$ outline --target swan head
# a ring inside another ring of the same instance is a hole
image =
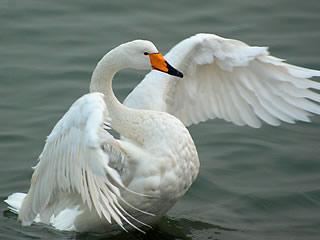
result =
[[[125,56],[126,62],[125,60],[127,66],[137,69],[145,70],[149,70],[153,69],[175,76],[182,78],[183,74],[168,63],[152,42],[145,40],[135,40],[130,42],[122,44],[118,47],[122,50],[121,51]]]

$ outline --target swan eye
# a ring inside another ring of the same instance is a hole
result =
[[[144,52],[144,55],[149,55],[149,53],[148,52]]]

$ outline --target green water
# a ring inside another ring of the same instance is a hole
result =
[[[153,41],[161,52],[165,53],[176,43],[198,32],[214,33],[226,37],[239,39],[252,45],[269,46],[272,54],[295,64],[320,70],[320,0],[220,1],[216,0],[198,1],[134,1],[130,0],[114,1],[60,1],[0,0],[0,167],[0,239],[103,239],[107,236],[59,232],[41,225],[22,228],[12,213],[8,212],[3,200],[13,192],[24,192],[28,189],[33,167],[43,146],[45,137],[74,100],[87,92],[90,78],[93,68],[102,55],[119,44],[134,39],[148,39]],[[311,123],[283,124],[279,127],[263,126],[260,130],[247,127],[238,127],[220,120],[213,120],[190,128],[200,156],[201,166],[199,177],[187,194],[172,208],[155,229],[144,235],[136,233],[125,234],[111,239],[306,239],[320,239],[320,116],[314,116]],[[114,84],[116,94],[122,100],[147,72],[129,70],[119,73]]]

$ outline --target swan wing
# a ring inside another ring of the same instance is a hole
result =
[[[307,79],[316,76],[320,76],[320,71],[312,70],[291,65],[280,59],[270,56],[266,47],[252,47],[240,41],[224,38],[211,34],[197,34],[181,42],[171,49],[165,56],[169,63],[184,73],[184,78],[180,79],[155,71],[150,72],[125,100],[125,104],[129,107],[151,109],[168,112],[176,116],[187,126],[211,119],[218,118],[240,125],[248,125],[252,127],[260,127],[262,121],[272,125],[279,125],[281,121],[292,123],[296,120],[308,121],[311,113],[320,114],[320,107],[314,102],[320,102],[320,95],[309,89],[320,89],[320,83]]]
[[[110,158],[115,158],[115,154],[109,154],[104,150],[105,146],[112,146],[113,152],[117,150],[117,155],[121,158],[125,158],[120,149],[117,149],[116,141],[104,128],[105,121],[110,121],[105,103],[103,94],[99,93],[90,93],[78,99],[70,108],[53,129],[51,133],[47,138],[44,148],[39,157],[39,161],[35,168],[31,181],[31,186],[19,212],[19,217],[22,221],[23,225],[30,225],[39,213],[42,222],[49,223],[51,216],[57,214],[57,209],[61,210],[61,193],[70,194],[69,201],[76,194],[82,196],[77,198],[81,204],[85,204],[90,210],[95,211],[101,218],[104,217],[110,224],[112,219],[123,228],[122,220],[128,221],[122,213],[124,211],[118,201],[121,197],[119,188],[124,186],[118,173],[109,164]]]

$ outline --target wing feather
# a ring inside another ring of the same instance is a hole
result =
[[[125,100],[125,105],[135,108],[144,109],[150,109],[169,112],[179,118],[187,126],[214,118],[220,118],[238,125],[248,125],[252,127],[260,127],[262,121],[275,126],[279,125],[281,121],[293,123],[297,120],[304,121],[310,121],[309,117],[312,113],[319,114],[320,108],[320,94],[309,89],[320,90],[320,83],[308,79],[320,76],[320,71],[313,70],[295,66],[286,63],[281,59],[269,55],[268,47],[253,47],[237,40],[227,39],[211,34],[197,34],[181,42],[172,48],[165,56],[169,63],[184,73],[184,78],[180,79],[153,71],[147,75],[144,79]]]
[[[106,144],[112,144],[116,141],[108,132],[103,129],[103,125],[105,120],[108,116],[107,108],[104,102],[104,96],[100,93],[90,93],[78,99],[63,117],[56,125],[47,139],[43,150],[39,157],[39,161],[34,169],[34,173],[32,177],[30,189],[23,203],[19,213],[19,217],[22,221],[23,225],[30,225],[35,218],[39,214],[42,222],[49,223],[52,216],[58,213],[62,210],[61,203],[63,199],[59,198],[60,193],[77,194],[81,195],[81,200],[90,210],[94,209],[101,218],[105,218],[110,224],[113,219],[120,226],[124,228],[122,221],[123,220],[133,225],[122,213],[124,210],[118,201],[121,197],[119,187],[124,187],[121,179],[118,173],[109,166],[109,156],[102,146]],[[119,149],[117,154],[124,158],[123,154]],[[60,205],[59,209],[56,209],[58,202]],[[116,151],[115,146],[112,151]]]

